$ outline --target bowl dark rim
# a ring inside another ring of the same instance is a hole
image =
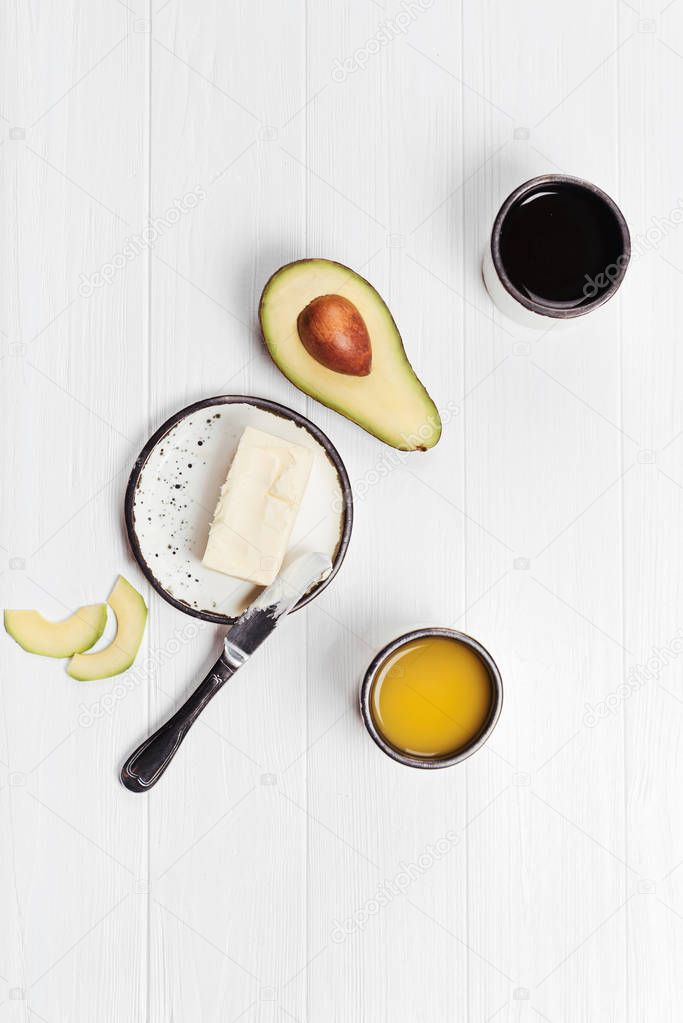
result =
[[[124,508],[125,524],[131,549],[143,573],[156,592],[177,609],[196,618],[222,625],[232,625],[238,618],[197,609],[171,595],[158,581],[142,552],[135,524],[134,502],[141,475],[152,451],[171,429],[190,414],[210,406],[229,404],[248,404],[293,422],[307,430],[324,449],[337,474],[342,492],[343,508],[343,525],[330,574],[302,597],[292,610],[297,610],[303,607],[327,587],[339,570],[347,551],[353,524],[353,495],[347,471],[338,451],[323,431],[300,413],[271,400],[247,395],[222,395],[201,400],[185,407],[166,420],[146,443],[134,465],[126,489]]]
[[[554,175],[550,174],[535,177],[523,183],[509,195],[501,207],[495,219],[491,235],[491,255],[494,267],[502,284],[510,296],[531,312],[553,319],[571,319],[584,315],[606,303],[618,290],[623,280],[631,258],[631,248],[630,233],[625,219],[620,209],[611,197],[600,188],[584,179],[567,175]],[[581,306],[570,308],[560,308],[533,300],[517,289],[508,276],[501,259],[500,244],[503,223],[512,206],[518,201],[542,185],[572,184],[589,192],[601,199],[609,208],[619,227],[622,237],[622,264],[613,280],[600,291],[593,300]]]
[[[383,648],[375,657],[366,671],[360,690],[360,708],[364,723],[373,740],[385,754],[405,766],[424,769],[439,769],[455,765],[470,757],[487,741],[499,718],[503,702],[503,687],[500,672],[492,656],[477,640],[459,631],[446,628],[431,627],[418,629],[401,635]],[[379,668],[386,658],[403,645],[413,640],[434,636],[439,636],[457,640],[474,650],[487,667],[494,692],[493,705],[487,722],[471,742],[447,757],[427,758],[410,755],[398,749],[388,742],[375,725],[370,708],[370,694]]]

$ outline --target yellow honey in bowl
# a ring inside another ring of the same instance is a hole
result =
[[[388,742],[402,752],[424,758],[437,758],[450,755],[468,745],[478,734],[490,718],[493,699],[493,687],[486,665],[472,648],[454,638],[442,636],[426,636],[407,642],[392,652],[377,670],[370,697],[370,709],[376,727]]]

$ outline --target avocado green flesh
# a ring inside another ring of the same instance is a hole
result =
[[[36,610],[5,610],[4,615],[5,630],[22,648],[31,653],[58,658],[70,657],[88,649],[100,638],[105,629],[107,618],[106,604],[97,604],[80,607],[66,620],[59,622],[53,622],[46,619]]]
[[[125,671],[133,664],[143,637],[147,616],[147,608],[143,598],[124,578],[120,576],[108,600],[109,605],[115,613],[117,622],[117,634],[109,645],[101,650],[90,654],[79,653],[75,655],[69,663],[67,670],[69,675],[78,681],[90,681],[107,678]]]
[[[262,333],[272,359],[287,378],[305,393],[348,418],[387,444],[402,450],[423,450],[434,446],[441,436],[441,422],[437,408],[410,365],[395,323],[384,301],[369,283],[345,266],[322,258],[291,263],[277,271],[267,283],[262,296],[259,311]],[[372,365],[370,375],[359,377],[338,373],[323,366],[306,351],[297,332],[297,317],[315,297],[328,294],[342,295],[355,305],[366,325],[372,346]]]

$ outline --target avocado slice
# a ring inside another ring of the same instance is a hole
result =
[[[441,434],[441,421],[437,408],[410,365],[398,329],[384,301],[370,283],[344,265],[324,259],[308,259],[291,263],[278,270],[267,282],[260,301],[259,316],[263,337],[272,359],[287,378],[302,391],[340,413],[386,443],[400,450],[427,450],[437,443]]]
[[[120,575],[108,599],[108,603],[116,615],[117,625],[117,634],[108,646],[99,651],[88,654],[78,652],[71,660],[67,668],[68,675],[79,681],[89,681],[107,678],[125,671],[133,664],[141,642],[147,618],[147,607],[141,595],[124,577]]]
[[[107,616],[106,603],[81,606],[68,618],[60,622],[53,622],[48,620],[35,610],[4,610],[4,624],[7,632],[22,648],[31,653],[58,658],[70,657],[88,649],[100,638],[106,626]]]

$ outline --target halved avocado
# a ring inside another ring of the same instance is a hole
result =
[[[361,426],[379,439],[400,450],[425,450],[436,445],[442,432],[439,412],[409,363],[396,325],[383,299],[368,282],[346,266],[324,259],[308,259],[288,264],[276,272],[266,284],[260,301],[259,316],[263,337],[272,358],[284,375],[301,390]]]
[[[101,650],[90,654],[78,653],[70,660],[67,670],[69,675],[78,681],[89,681],[107,678],[118,674],[126,670],[133,664],[141,642],[147,618],[147,608],[143,598],[124,577],[119,576],[108,600],[109,605],[115,613],[117,622],[117,634],[109,645]]]
[[[58,658],[70,657],[90,648],[101,636],[105,629],[107,618],[106,604],[96,604],[80,607],[66,620],[59,622],[53,622],[46,619],[36,610],[4,610],[4,628],[24,650],[33,653]]]

